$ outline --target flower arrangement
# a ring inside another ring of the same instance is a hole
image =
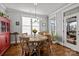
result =
[[[38,31],[35,29],[33,29],[32,32],[35,33]]]
[[[36,35],[37,30],[35,29],[33,29],[32,31],[34,34],[34,38]]]

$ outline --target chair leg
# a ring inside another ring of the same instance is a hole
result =
[[[25,56],[25,52],[22,48],[22,56]]]
[[[22,56],[24,56],[24,51],[22,49]]]

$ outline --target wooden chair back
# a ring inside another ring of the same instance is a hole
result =
[[[29,48],[28,44],[29,42],[29,38],[20,37],[20,42],[22,50],[22,55],[29,55]]]

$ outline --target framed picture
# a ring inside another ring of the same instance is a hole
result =
[[[16,21],[16,25],[19,25],[19,21]]]

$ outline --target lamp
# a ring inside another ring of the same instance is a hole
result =
[[[38,19],[36,15],[37,7],[37,3],[34,3],[35,9],[35,21],[33,22],[38,22]]]

